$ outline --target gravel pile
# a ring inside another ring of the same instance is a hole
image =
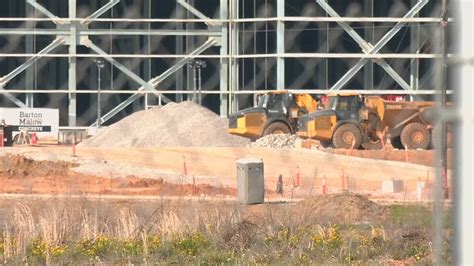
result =
[[[269,148],[293,148],[295,147],[295,143],[298,138],[294,135],[288,134],[271,134],[260,138],[251,144],[252,147]]]
[[[236,147],[248,145],[249,141],[248,139],[232,135],[228,131],[228,120],[220,117],[206,108],[190,102],[184,102],[180,103],[170,103],[165,106],[137,112],[127,117],[105,129],[93,137],[79,144],[88,147]]]

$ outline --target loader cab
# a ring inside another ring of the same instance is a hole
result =
[[[328,109],[335,111],[337,116],[338,120],[359,120],[359,111],[365,106],[363,100],[361,96],[356,94],[336,94],[329,96]]]
[[[289,106],[293,101],[293,97],[292,94],[288,93],[271,93],[267,94],[261,95],[258,103],[258,107],[266,110],[270,113],[281,113],[286,114],[288,110]]]

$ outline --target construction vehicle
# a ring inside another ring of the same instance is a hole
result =
[[[258,95],[258,106],[241,110],[229,117],[229,133],[253,139],[256,139],[266,135],[282,133],[283,134],[293,134],[297,131],[298,121],[300,117],[317,110],[318,106],[318,101],[308,94],[296,94],[286,91],[276,91]]]
[[[394,148],[427,149],[431,144],[431,134],[434,117],[433,102],[388,101],[378,96],[363,96],[356,93],[340,92],[328,95],[329,101],[326,109],[308,114],[299,120],[299,130],[297,136],[319,140],[323,147],[333,146],[337,148],[351,148],[358,149],[361,145],[365,149],[380,149],[389,137]]]

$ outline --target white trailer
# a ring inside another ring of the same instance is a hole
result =
[[[45,138],[56,139],[58,138],[59,124],[59,109],[39,108],[0,108],[0,123],[3,119],[8,126],[12,127],[14,136],[24,129],[30,133],[35,132],[39,138]]]

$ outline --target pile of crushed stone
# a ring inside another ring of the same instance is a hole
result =
[[[82,142],[80,145],[87,147],[234,147],[247,146],[250,142],[248,139],[232,135],[228,131],[228,120],[220,117],[208,109],[191,102],[184,102],[180,103],[170,103],[165,106],[137,112],[106,128],[101,131],[96,135]]]
[[[255,141],[256,142],[251,143],[251,147],[268,148],[293,148],[295,147],[295,143],[298,138],[297,136],[289,134],[272,134],[261,137]]]

